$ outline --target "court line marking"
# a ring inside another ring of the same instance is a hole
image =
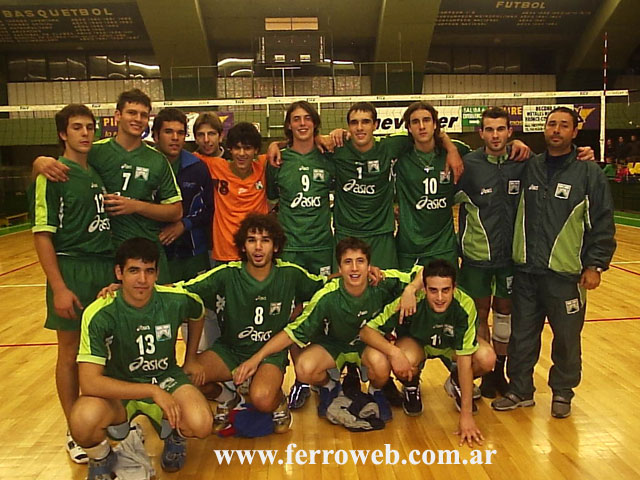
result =
[[[640,276],[640,273],[620,267],[616,265],[611,265],[611,267],[625,272],[630,273],[634,275]]]
[[[47,285],[45,284],[17,284],[13,285],[0,285],[0,288],[17,288],[36,287],[44,287]]]
[[[614,261],[616,262],[611,262],[610,265],[615,265],[632,264],[639,264],[640,262],[640,261]]]
[[[16,272],[28,267],[35,265],[39,263],[38,261],[34,261],[34,262],[16,268],[12,270],[6,272],[0,273],[0,277],[8,274]]]

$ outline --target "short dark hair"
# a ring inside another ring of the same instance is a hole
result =
[[[351,105],[347,113],[346,118],[348,124],[349,122],[351,113],[358,111],[366,112],[371,114],[373,119],[374,123],[378,120],[376,107],[372,103],[368,102],[358,102]]]
[[[182,123],[186,133],[187,125],[187,117],[185,113],[178,109],[171,107],[167,107],[169,108],[164,108],[158,112],[154,119],[152,130],[153,135],[159,134],[164,122],[178,122]]]
[[[61,133],[66,133],[68,127],[69,119],[74,116],[84,116],[92,119],[94,125],[95,127],[95,118],[91,110],[85,104],[69,104],[55,114],[55,120],[59,143],[64,147],[65,143],[60,136]]]
[[[367,243],[359,238],[351,237],[345,237],[337,243],[335,252],[336,254],[336,259],[339,265],[343,256],[347,250],[360,250],[366,257],[369,264],[371,261],[371,246]]]
[[[303,100],[294,102],[287,108],[284,125],[284,133],[290,143],[293,141],[293,135],[291,129],[291,116],[294,110],[300,108],[306,111],[311,117],[314,127],[314,137],[318,135],[321,123],[320,116],[314,106],[308,102]]]
[[[430,261],[427,266],[423,268],[423,282],[426,288],[426,279],[429,277],[441,277],[445,278],[450,277],[454,286],[456,285],[456,270],[454,266],[446,260],[440,259]]]
[[[223,125],[221,120],[218,115],[214,112],[202,112],[196,119],[193,128],[193,133],[195,137],[197,130],[203,125],[208,125],[222,135],[223,131]]]
[[[403,115],[403,120],[408,131],[409,130],[411,114],[418,110],[425,110],[430,112],[435,126],[434,135],[434,140],[436,148],[441,149],[443,148],[442,140],[440,134],[441,130],[437,110],[430,104],[423,101],[417,101],[410,104],[405,111]],[[414,140],[411,134],[409,132],[409,137]]]
[[[240,257],[244,261],[248,260],[244,248],[247,237],[250,232],[267,232],[270,236],[273,242],[274,247],[273,258],[273,262],[281,254],[286,242],[286,236],[284,231],[277,218],[273,215],[254,213],[249,213],[241,223],[233,238],[235,245]]]
[[[580,119],[576,111],[567,107],[561,106],[553,109],[548,113],[545,119],[545,126],[551,114],[558,112],[566,113],[570,115],[572,119],[573,125],[573,129],[576,129],[578,127]]]
[[[158,267],[159,255],[159,250],[156,243],[148,239],[140,237],[134,237],[123,242],[117,250],[115,256],[115,263],[123,270],[128,259],[134,259],[140,260],[146,263],[154,263],[156,267]]]
[[[481,116],[481,129],[485,128],[484,127],[484,122],[485,118],[497,119],[502,118],[506,119],[506,124],[507,128],[511,128],[510,123],[509,115],[507,111],[500,107],[494,106],[488,108],[484,110]]]
[[[254,125],[248,122],[239,122],[230,129],[229,129],[226,140],[226,145],[229,149],[237,147],[239,145],[246,145],[254,147],[258,151],[261,146],[261,136]]]
[[[119,96],[117,100],[116,109],[121,112],[124,108],[126,103],[138,103],[143,105],[147,107],[151,112],[151,100],[149,96],[141,90],[137,88],[133,88],[133,89],[122,92]]]

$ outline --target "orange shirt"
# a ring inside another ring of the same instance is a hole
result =
[[[233,236],[248,213],[254,212],[266,214],[268,210],[266,194],[266,157],[263,155],[253,162],[252,173],[245,179],[238,178],[231,170],[231,162],[219,157],[211,157],[195,153],[207,166],[214,182],[214,212],[212,229],[213,247],[213,252],[212,256],[214,260],[225,261],[237,260],[240,258],[233,240]]]

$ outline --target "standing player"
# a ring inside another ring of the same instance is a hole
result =
[[[142,238],[133,238],[124,242],[117,251],[115,273],[123,288],[113,296],[97,300],[86,309],[82,322],[82,337],[78,358],[82,395],[73,407],[70,420],[71,432],[76,441],[84,447],[89,457],[89,480],[101,480],[112,478],[115,456],[106,437],[122,441],[130,432],[129,420],[142,412],[148,417],[164,441],[161,464],[164,470],[174,472],[183,467],[186,457],[186,437],[204,438],[211,433],[212,417],[208,403],[199,391],[191,385],[187,376],[176,364],[175,346],[178,328],[184,319],[189,319],[190,332],[186,356],[186,366],[194,359],[202,327],[200,320],[204,312],[201,300],[195,295],[178,288],[156,286],[159,252],[156,243]]]
[[[267,195],[270,200],[279,200],[279,220],[287,237],[287,241],[282,256],[283,260],[295,263],[305,268],[309,272],[328,276],[331,272],[334,250],[329,193],[333,186],[335,169],[332,163],[316,148],[314,140],[319,133],[320,125],[320,116],[312,105],[305,101],[296,101],[288,107],[283,128],[289,144],[280,153],[284,162],[280,169],[267,165]],[[309,386],[296,380],[289,395],[289,405],[291,409],[301,408],[310,394]],[[293,347],[290,351],[294,364],[300,351],[298,347]]]
[[[202,156],[211,157],[217,157],[229,159],[230,157],[227,150],[222,146],[223,134],[223,126],[222,122],[217,114],[213,112],[204,112],[197,117],[193,127],[193,131],[197,148],[195,155],[202,159]]]
[[[274,216],[255,214],[250,214],[241,223],[234,237],[235,244],[242,261],[224,264],[183,284],[184,288],[201,296],[206,306],[215,309],[222,321],[222,334],[208,350],[198,355],[196,364],[186,371],[204,379],[205,389],[212,393],[209,383],[230,381],[234,370],[257,351],[274,335],[279,332],[287,325],[294,303],[308,300],[324,283],[325,277],[310,274],[297,265],[276,259],[284,247],[286,236]],[[285,369],[288,362],[286,351],[264,358],[253,375],[249,390],[251,401],[256,409],[263,412],[274,412],[275,432],[282,433],[289,429],[292,418],[287,405],[286,399],[281,390]],[[224,389],[216,398],[221,402],[215,416],[216,429],[223,428],[228,421],[227,411],[237,405],[240,399],[238,395]]]
[[[213,188],[211,179],[206,165],[195,156],[183,149],[186,137],[187,121],[186,114],[175,108],[165,108],[155,117],[153,127],[153,137],[158,149],[168,159],[182,194],[182,206],[183,216],[181,220],[167,224],[161,230],[159,238],[165,248],[169,262],[172,283],[192,278],[210,268],[208,254],[213,208]]]
[[[234,242],[234,235],[243,219],[251,212],[266,214],[268,210],[266,194],[266,158],[255,159],[261,145],[261,135],[251,123],[240,122],[229,130],[227,138],[227,146],[231,153],[232,161],[230,162],[222,158],[201,156],[202,160],[207,164],[210,174],[214,181],[214,198],[215,208],[213,220],[213,259],[219,263],[237,260],[240,258]]]
[[[363,341],[382,354],[376,356],[376,370],[389,374],[391,368],[405,385],[403,408],[408,415],[420,415],[422,411],[422,402],[419,388],[411,382],[413,377],[420,374],[421,366],[426,359],[444,356],[457,361],[457,367],[452,373],[445,385],[448,393],[455,398],[457,408],[460,412],[458,432],[461,446],[466,440],[471,447],[474,440],[481,445],[483,437],[472,418],[477,409],[473,401],[473,378],[492,370],[496,356],[490,345],[481,339],[476,339],[476,310],[472,299],[455,286],[456,269],[444,260],[434,260],[423,269],[422,276],[425,286],[417,294],[417,309],[413,315],[404,318],[404,323],[400,324],[397,308],[400,299],[385,307],[384,312],[363,327],[360,334]],[[397,328],[398,338],[395,345],[388,342],[382,334]]]
[[[399,211],[398,228],[396,238],[400,268],[405,269],[417,264],[424,265],[437,258],[445,259],[457,268],[458,262],[457,243],[453,226],[452,208],[455,189],[450,173],[446,169],[446,152],[443,147],[437,112],[434,107],[425,102],[420,101],[410,104],[402,116],[414,146],[402,155],[395,166],[397,198]],[[470,151],[465,144],[455,142],[461,156]]]
[[[297,379],[320,387],[319,416],[324,417],[328,407],[341,388],[338,382],[340,372],[346,362],[371,368],[372,364],[370,360],[372,353],[359,338],[360,327],[379,314],[384,306],[401,293],[404,286],[411,282],[411,275],[394,270],[384,270],[385,278],[376,286],[370,286],[368,281],[371,247],[361,240],[348,237],[338,242],[336,249],[336,258],[339,265],[340,277],[332,280],[316,293],[301,315],[291,323],[239,368],[235,376],[236,383],[242,381],[253,372],[264,359],[281,352],[294,343],[304,348],[295,363]],[[379,407],[381,420],[388,421],[392,419],[392,412],[381,390],[388,379],[370,375],[369,390]]]
[[[492,338],[497,357],[494,371],[484,376],[480,388],[482,395],[488,398],[495,398],[497,391],[504,395],[508,386],[503,372],[511,328],[511,303],[510,299],[513,277],[511,254],[511,245],[513,237],[513,224],[521,187],[520,180],[527,164],[510,160],[507,145],[512,133],[508,113],[500,107],[490,107],[482,113],[479,135],[484,142],[484,146],[464,156],[465,172],[458,185],[455,201],[461,204],[459,215],[459,234],[462,263],[458,284],[474,299],[479,318],[478,336],[489,343]],[[493,308],[493,327],[491,335],[488,324],[488,315]]]
[[[51,183],[42,175],[38,175],[30,195],[35,249],[47,279],[46,299],[47,309],[46,328],[56,330],[58,345],[58,353],[56,365],[56,385],[59,399],[68,424],[71,408],[79,396],[78,369],[75,359],[78,350],[80,335],[80,311],[93,300],[99,290],[113,279],[113,249],[110,230],[110,223],[104,211],[103,199],[106,191],[99,176],[86,161],[91,148],[95,129],[95,119],[90,109],[80,103],[66,106],[54,116],[59,140],[65,149],[58,161],[67,167],[69,180],[64,183]],[[88,457],[67,432],[67,449],[72,460],[77,463],[87,463]]]
[[[508,350],[509,359],[507,370],[510,381],[508,394],[492,403],[494,409],[501,411],[534,405],[533,369],[539,357],[542,331],[547,317],[554,335],[551,356],[553,363],[549,373],[549,385],[553,393],[551,415],[563,419],[571,414],[571,401],[581,377],[581,332],[584,322],[586,303],[586,290],[599,287],[602,272],[608,267],[616,247],[612,200],[607,178],[595,162],[579,162],[573,140],[578,134],[578,117],[576,112],[565,107],[557,107],[546,117],[544,135],[548,150],[530,161],[523,178],[516,219],[513,243],[513,257],[516,267],[513,285],[513,306],[512,329]]]
[[[118,99],[115,113],[118,129],[116,137],[96,141],[89,155],[89,163],[101,177],[109,193],[104,197],[105,208],[111,219],[113,234],[116,247],[128,238],[143,237],[159,243],[158,237],[162,223],[179,221],[182,216],[181,195],[170,166],[162,154],[142,141],[142,136],[148,126],[151,103],[150,98],[137,88],[121,93]],[[66,181],[68,169],[49,157],[38,157],[34,163],[34,171],[45,175],[50,181]],[[169,283],[170,279],[169,270],[164,250],[160,247],[160,283]]]

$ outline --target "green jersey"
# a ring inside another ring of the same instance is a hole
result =
[[[457,242],[453,226],[452,208],[455,191],[452,173],[445,172],[446,158],[446,151],[437,148],[428,154],[413,148],[400,158],[395,167],[397,198],[399,210],[399,218],[397,236],[397,249],[399,255],[406,254],[435,255],[457,251]],[[464,144],[455,142],[461,155],[467,153],[470,149]]]
[[[393,232],[395,225],[393,207],[394,186],[392,168],[399,156],[410,149],[412,145],[407,135],[393,135],[380,139],[376,137],[374,147],[364,153],[360,152],[349,141],[344,147],[338,148],[332,156],[336,167],[336,184],[334,214],[334,222],[337,233],[356,237],[376,235]]]
[[[269,165],[267,171],[267,195],[270,200],[279,199],[279,219],[287,237],[285,251],[312,251],[321,248],[333,249],[333,238],[331,228],[331,216],[328,192],[332,189],[335,169],[332,162],[328,160],[316,149],[306,154],[300,154],[289,148],[282,150],[283,165],[279,168],[274,168]]]
[[[51,232],[54,248],[58,255],[78,256],[113,255],[113,249],[110,228],[110,220],[104,212],[103,196],[106,192],[101,179],[91,165],[86,169],[72,161],[60,156],[58,161],[70,168],[67,182],[49,182],[43,175],[39,175],[29,190],[31,218],[33,225],[32,229],[33,233],[44,232]]]
[[[452,353],[459,355],[471,355],[479,348],[476,338],[476,327],[477,313],[473,299],[461,290],[457,288],[454,292],[452,303],[445,312],[437,313],[430,308],[423,290],[417,293],[417,300],[416,313],[411,316],[405,317],[402,325],[398,325],[399,316],[397,309],[400,299],[388,304],[380,315],[366,324],[381,333],[391,332],[395,327],[399,336],[410,336],[420,343],[424,348],[427,355],[434,356],[442,355],[450,357]]]
[[[127,151],[115,141],[113,137],[95,142],[89,154],[89,162],[96,170],[103,180],[108,192],[151,203],[172,204],[182,200],[179,188],[170,165],[162,153],[143,142],[141,146],[132,151]],[[141,237],[156,241],[162,223],[137,214],[115,216],[111,219],[115,243],[118,245],[128,238]]]
[[[99,364],[105,366],[104,375],[126,381],[142,383],[155,383],[156,379],[171,370],[177,368],[175,346],[179,327],[185,319],[200,320],[204,314],[204,307],[199,297],[180,288],[155,285],[151,299],[143,308],[136,308],[126,303],[120,290],[114,296],[96,300],[86,308],[82,320],[80,344],[77,361]]]
[[[317,290],[321,288],[326,281],[326,277],[311,274],[296,264],[276,260],[267,278],[259,282],[247,272],[244,262],[230,262],[217,267],[189,281],[179,283],[187,290],[197,294],[202,298],[206,307],[216,311],[220,322],[221,332],[220,342],[245,352],[250,355],[256,352],[274,335],[282,330],[287,324],[295,303],[299,303],[309,300]]]
[[[356,346],[362,343],[359,337],[359,331],[367,322],[380,314],[384,306],[402,293],[403,288],[411,281],[412,273],[407,273],[396,270],[384,270],[385,278],[376,286],[368,286],[362,295],[358,297],[353,296],[346,291],[342,278],[333,279],[315,294],[300,316],[286,327],[285,331],[294,342],[303,348],[318,335],[326,335],[333,339],[350,346]]]

